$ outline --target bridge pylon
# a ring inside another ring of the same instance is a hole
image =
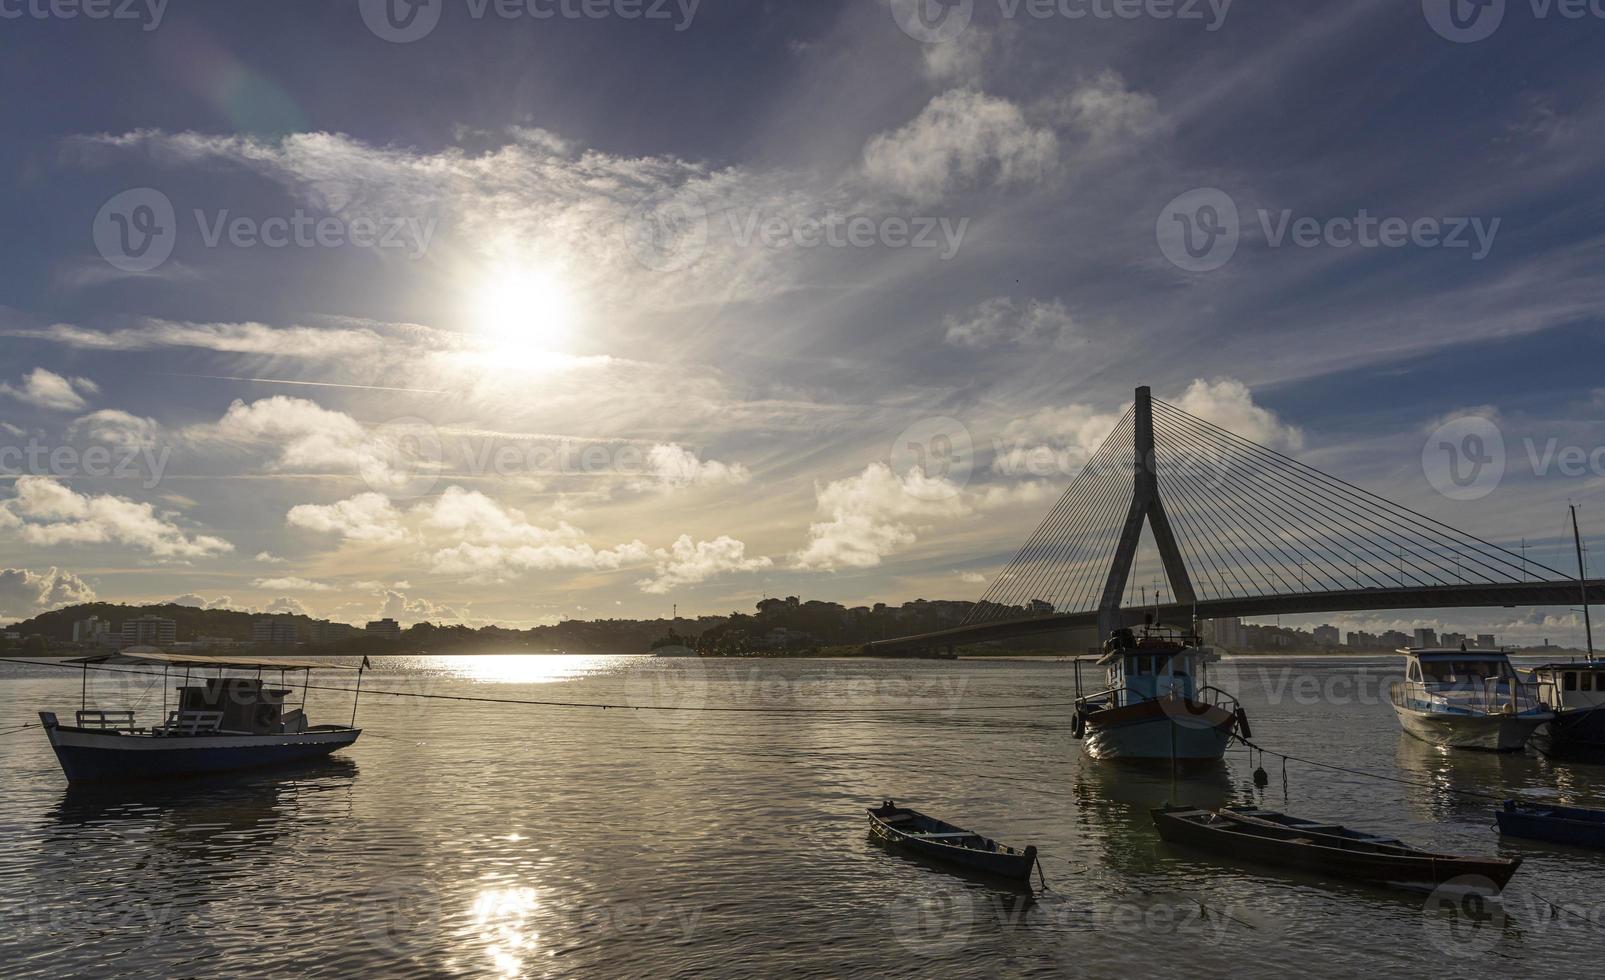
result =
[[[1099,634],[1101,640],[1123,625],[1121,606],[1145,522],[1150,526],[1176,603],[1186,607],[1196,605],[1197,598],[1180,548],[1165,510],[1158,479],[1158,463],[1153,424],[1153,402],[1151,388],[1144,386],[1136,389],[1133,416],[1133,481],[1132,498],[1098,607]]]

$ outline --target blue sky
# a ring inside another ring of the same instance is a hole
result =
[[[72,599],[185,600],[361,620],[374,615],[529,624],[567,617],[727,611],[777,593],[859,602],[978,596],[1124,409],[1136,384],[1437,518],[1560,563],[1565,502],[1600,528],[1601,427],[1601,19],[1521,0],[1479,41],[1444,27],[1451,0],[1205,4],[898,0],[493,6],[434,0],[419,9],[436,26],[413,41],[388,40],[379,2],[167,3],[132,18],[8,17],[0,27],[3,81],[0,181],[0,445],[64,453],[0,458],[0,616],[17,617]],[[1470,414],[1494,423],[1509,453],[1505,479],[1473,500],[1435,490],[1422,449],[1440,424]],[[1529,639],[1578,632],[1568,609],[1347,618],[1366,627],[1447,621]],[[972,445],[959,469],[922,470],[908,447],[938,448]],[[1527,446],[1581,450],[1581,467],[1532,466]],[[1366,220],[1403,229],[1390,246],[1355,243]],[[902,29],[924,1],[936,36]],[[1229,238],[1203,238],[1204,220],[1229,222]],[[91,466],[96,445],[125,466]]]

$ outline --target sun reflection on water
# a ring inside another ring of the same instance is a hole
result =
[[[587,655],[533,654],[517,655],[430,656],[419,658],[422,666],[452,677],[486,683],[523,684],[557,683],[617,671],[620,661],[632,659],[615,655]]]
[[[539,907],[537,893],[531,887],[490,888],[479,893],[471,910],[473,926],[496,975],[516,978],[524,973],[524,958],[532,953],[538,945],[539,933],[531,929],[528,921]]]

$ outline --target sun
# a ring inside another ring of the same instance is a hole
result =
[[[573,296],[560,277],[550,269],[538,266],[501,267],[485,277],[474,292],[472,316],[475,329],[489,358],[506,364],[527,365],[538,363],[560,353],[572,336],[576,315]]]

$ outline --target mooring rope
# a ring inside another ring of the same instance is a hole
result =
[[[1393,776],[1312,760],[1270,750],[1246,738],[1235,736],[1238,741],[1262,754],[1282,759],[1285,764],[1290,761],[1329,770],[1463,796],[1498,802],[1502,802],[1511,796],[1502,796],[1444,786],[1426,781]]]
[[[657,705],[638,705],[603,702],[583,702],[454,695],[364,688],[360,691],[363,696],[384,696],[461,702],[604,710],[802,715],[837,714],[866,714],[997,711],[1075,706],[1076,701],[1015,703],[1009,704],[902,707],[897,706],[824,708],[759,706]],[[0,662],[75,670],[87,669],[161,678],[161,674],[100,665],[80,665],[0,658]],[[302,689],[352,694],[353,688],[305,684]]]

